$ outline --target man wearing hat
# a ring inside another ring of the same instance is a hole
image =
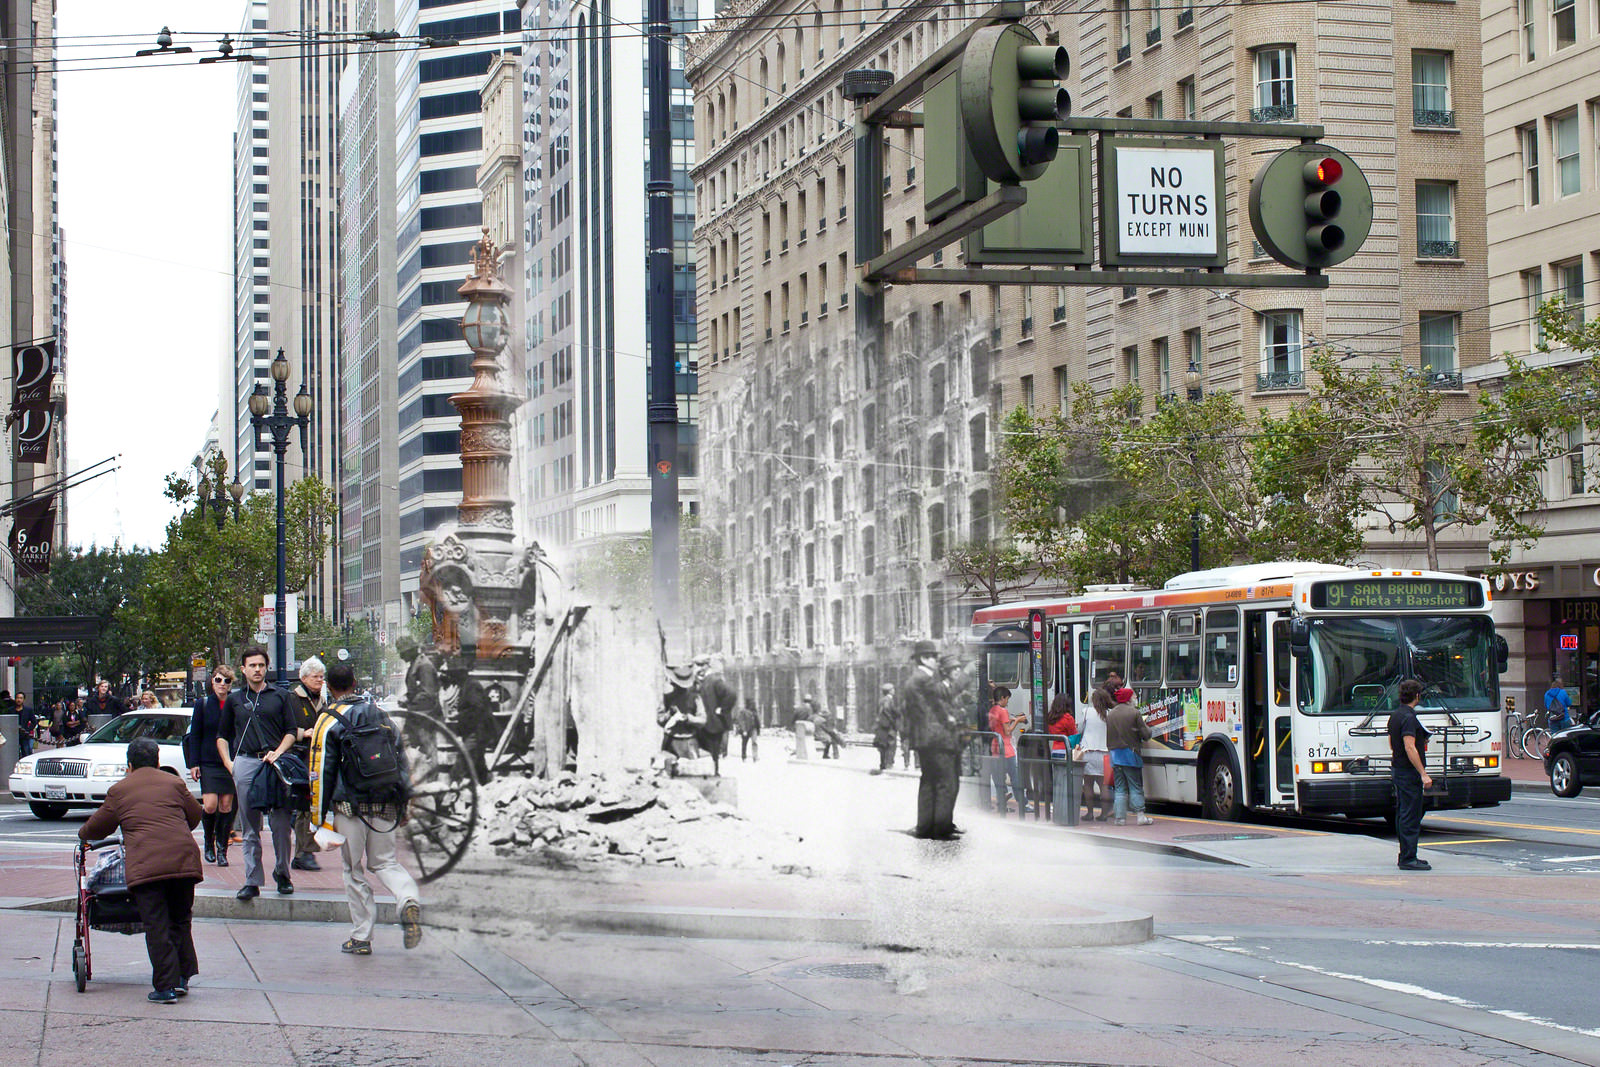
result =
[[[702,753],[699,741],[706,723],[706,712],[696,690],[697,671],[693,664],[667,667],[669,687],[657,716],[658,723],[663,729],[662,751],[665,755],[669,774],[675,774],[678,760],[696,758]]]
[[[720,758],[727,754],[728,734],[733,728],[738,699],[737,691],[723,678],[718,664],[708,655],[700,655],[693,660],[697,678],[696,690],[702,701],[706,715],[706,725],[704,729],[714,761],[714,769],[719,773]]]
[[[911,836],[925,839],[952,840],[956,835],[953,816],[959,780],[959,728],[955,718],[953,697],[941,674],[937,648],[931,641],[919,640],[912,648],[913,670],[906,684],[902,703],[904,726],[911,734],[913,746],[918,754],[921,772],[918,796],[917,822]]]
[[[897,736],[900,731],[899,712],[893,684],[885,682],[880,689],[880,696],[874,728],[874,747],[878,750],[880,762],[879,767],[871,770],[869,774],[878,775],[892,768],[897,744]]]
[[[440,686],[437,666],[429,652],[420,648],[417,641],[408,634],[399,637],[396,644],[397,653],[407,665],[405,673],[405,698],[402,704],[407,710],[436,717],[440,715],[441,709],[439,692]]]

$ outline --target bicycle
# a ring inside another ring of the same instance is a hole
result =
[[[1519,759],[1542,758],[1543,748],[1538,756],[1531,755],[1531,751],[1527,746],[1530,740],[1537,742],[1537,733],[1544,733],[1543,743],[1546,747],[1548,743],[1548,732],[1538,725],[1536,718],[1529,710],[1512,714],[1507,723],[1505,736],[1508,754]]]

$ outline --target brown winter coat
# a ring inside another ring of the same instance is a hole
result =
[[[1111,709],[1106,718],[1107,746],[1111,750],[1122,748],[1138,749],[1152,737],[1151,729],[1136,705],[1129,703],[1120,703]]]
[[[131,770],[124,779],[109,788],[104,804],[80,827],[79,838],[85,842],[104,838],[120,827],[123,833],[127,882],[129,888],[164,879],[203,880],[200,851],[191,833],[201,820],[202,809],[181,778],[161,768],[143,767]]]

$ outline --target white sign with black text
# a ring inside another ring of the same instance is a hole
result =
[[[1122,146],[1116,148],[1117,200],[1116,222],[1120,252],[1126,254],[1176,256],[1194,255],[1215,256],[1219,248],[1221,202],[1218,197],[1215,152],[1207,148],[1137,148]]]

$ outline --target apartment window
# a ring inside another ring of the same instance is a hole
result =
[[[1032,335],[1034,324],[1032,290],[1032,286],[1024,286],[1021,290],[1022,314],[1020,330],[1022,336],[1027,337]]]
[[[1462,384],[1457,352],[1459,317],[1456,313],[1422,313],[1419,322],[1419,344],[1422,370],[1432,388],[1460,388]]]
[[[1576,43],[1576,0],[1552,0],[1552,34],[1553,48],[1558,50]]]
[[[1118,27],[1117,63],[1127,61],[1131,56],[1132,30],[1132,15],[1129,0],[1116,0],[1115,11]]]
[[[1127,384],[1136,386],[1140,385],[1139,351],[1137,346],[1128,346],[1123,349],[1123,359],[1125,375],[1125,380]]]
[[[1164,105],[1163,96],[1160,92],[1148,97],[1146,103],[1147,117],[1152,119],[1159,120],[1164,118]]]
[[[1197,121],[1197,97],[1195,83],[1193,77],[1179,82],[1180,108],[1181,118],[1188,121]]]
[[[1021,402],[1026,411],[1031,414],[1034,410],[1035,395],[1034,386],[1034,379],[1032,375],[1024,375],[1021,379]]]
[[[1552,120],[1552,138],[1555,154],[1557,190],[1559,197],[1573,196],[1580,192],[1579,123],[1577,112],[1575,110]]]
[[[1416,186],[1417,254],[1420,258],[1459,258],[1459,246],[1454,230],[1453,207],[1454,183],[1442,182],[1418,182]]]
[[[1583,446],[1583,428],[1581,424],[1568,431],[1568,453],[1567,457],[1569,493],[1574,496],[1582,494],[1586,491],[1586,483]]]
[[[1581,260],[1573,260],[1554,267],[1557,283],[1567,311],[1572,316],[1574,323],[1581,324],[1584,320],[1584,286]]]
[[[1540,309],[1544,300],[1541,270],[1535,269],[1521,273],[1527,320],[1530,330],[1529,349],[1536,349],[1546,343],[1546,335],[1540,316]]]
[[[1146,45],[1150,46],[1160,41],[1162,28],[1162,6],[1158,4],[1149,4],[1148,8],[1149,14],[1149,27],[1146,37]]]
[[[1530,62],[1536,60],[1535,23],[1534,0],[1519,0],[1518,5],[1522,42],[1522,48],[1525,61]]]
[[[1412,54],[1413,112],[1413,125],[1420,127],[1455,127],[1455,117],[1450,98],[1450,74],[1451,54],[1447,52],[1417,51]]]
[[[1067,366],[1057,366],[1053,371],[1055,380],[1058,412],[1063,415],[1070,415],[1071,403],[1071,384]]]
[[[1260,316],[1261,330],[1262,371],[1258,376],[1258,390],[1287,389],[1304,388],[1302,356],[1302,312],[1296,308],[1263,312]]]
[[[1528,126],[1520,130],[1525,205],[1529,207],[1536,206],[1540,203],[1539,144],[1538,126]]]
[[[1204,362],[1204,355],[1203,334],[1201,329],[1197,328],[1185,331],[1184,335],[1187,360],[1186,373],[1191,368],[1198,373],[1203,374]]]
[[[1296,117],[1296,104],[1294,70],[1294,49],[1289,46],[1273,46],[1256,51],[1256,106],[1251,109],[1251,121],[1270,122],[1291,120]]]
[[[1429,460],[1424,466],[1429,493],[1433,496],[1433,519],[1436,524],[1446,523],[1458,517],[1460,512],[1459,496],[1449,477],[1442,460]]]
[[[1158,392],[1164,396],[1170,394],[1173,390],[1171,375],[1169,344],[1167,338],[1158,338],[1153,343],[1153,350],[1158,376]]]

